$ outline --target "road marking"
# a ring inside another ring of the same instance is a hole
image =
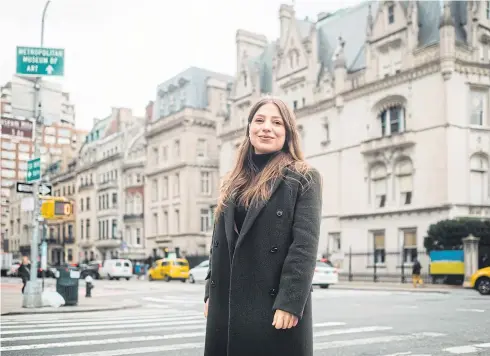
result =
[[[142,347],[130,349],[118,350],[113,350],[90,352],[86,352],[73,354],[57,355],[60,356],[120,356],[142,354],[163,352],[164,351],[172,351],[190,349],[199,349],[204,347],[204,343],[188,343],[184,344],[180,344],[159,346],[146,347]]]
[[[196,317],[202,317],[202,313],[194,312],[189,314],[183,313],[179,315],[175,314],[175,315],[165,317],[161,317],[158,319],[149,319],[143,318],[130,320],[118,321],[102,321],[84,322],[83,325],[88,326],[104,325],[121,324],[125,324],[130,326],[135,324],[144,323],[158,322],[169,321],[178,321],[183,320],[196,319]],[[53,323],[42,324],[16,325],[2,326],[2,331],[6,330],[34,328],[42,328],[49,327],[53,326]],[[60,321],[59,325],[65,327],[74,326],[80,326],[80,322],[68,322]]]
[[[27,330],[14,330],[4,331],[3,329],[1,335],[28,334],[56,332],[81,331],[96,330],[101,330],[109,328],[107,325],[89,326],[85,326],[81,325],[76,327],[70,327],[48,328],[40,329],[36,328]],[[135,328],[144,328],[160,326],[180,325],[184,325],[201,323],[205,324],[205,319],[202,315],[200,320],[195,320],[175,321],[168,320],[164,322],[148,323],[147,322],[140,324],[133,323],[129,324],[118,324],[109,326],[112,329],[125,329],[130,327],[134,329]],[[173,320],[181,320],[181,318]]]
[[[368,327],[362,327],[346,329],[336,329],[323,331],[314,333],[314,337],[338,335],[367,332],[382,331],[390,330],[393,328],[391,327],[384,327],[370,326]]]
[[[322,323],[317,323],[312,326],[316,327],[320,327],[337,326],[342,326],[347,324],[344,322],[324,322]]]
[[[403,309],[417,309],[418,307],[419,306],[411,305],[396,305],[393,307]]]
[[[332,341],[330,342],[316,343],[314,346],[314,350],[320,350],[352,346],[367,345],[372,344],[389,342],[410,340],[423,338],[430,337],[437,337],[446,336],[446,334],[431,332],[424,332],[420,333],[416,333],[408,335],[402,335],[386,336],[367,338],[347,340]]]
[[[482,313],[486,311],[482,309],[456,309],[456,311],[463,312],[475,312]]]
[[[53,343],[39,344],[21,345],[0,347],[0,352],[40,349],[60,348],[64,347],[87,346],[113,344],[125,343],[142,342],[156,341],[174,339],[186,338],[201,337],[205,336],[205,332],[196,332],[192,333],[186,333],[162,335],[158,335],[135,337],[107,339],[95,340],[85,340]]]
[[[452,347],[442,350],[453,354],[466,354],[479,352],[483,351],[480,349],[489,348],[490,348],[490,343],[484,343],[482,344],[478,344],[462,346]]]
[[[55,334],[48,334],[13,337],[1,338],[2,343],[5,342],[22,341],[43,340],[47,339],[74,338],[85,338],[95,336],[119,335],[126,334],[135,334],[143,332],[146,333],[146,330],[141,330],[139,331],[132,329],[128,330],[103,330],[91,332],[70,333],[62,334],[57,333]],[[199,325],[188,325],[160,327],[158,327],[159,332],[162,331],[169,331],[167,330],[175,331],[194,330],[205,329],[206,325],[202,323],[197,324]]]
[[[164,309],[168,309],[171,307],[167,305],[157,304],[145,304],[145,307],[150,308]]]
[[[201,300],[197,300],[191,301],[179,299],[162,298],[144,297],[143,300],[153,302],[162,303],[166,303],[185,304],[203,304],[205,303]]]

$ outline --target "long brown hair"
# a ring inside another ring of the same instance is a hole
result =
[[[301,149],[299,133],[297,128],[295,116],[291,109],[281,99],[270,97],[265,97],[257,102],[251,109],[248,118],[248,124],[245,137],[239,146],[234,167],[226,176],[220,189],[220,194],[215,212],[215,220],[217,221],[224,210],[229,199],[236,199],[237,203],[247,207],[260,201],[268,200],[270,196],[271,183],[282,176],[285,166],[298,173],[302,176],[306,176],[310,166],[304,161],[304,156]],[[254,149],[250,141],[249,134],[250,125],[259,108],[268,103],[272,103],[276,105],[283,119],[286,131],[286,136],[283,148],[273,156],[271,160],[261,172],[257,173],[252,162],[252,156]]]

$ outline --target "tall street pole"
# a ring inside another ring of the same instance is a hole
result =
[[[23,307],[28,308],[37,308],[42,307],[42,294],[41,287],[38,283],[37,273],[38,267],[38,257],[40,221],[42,218],[40,214],[39,181],[35,181],[33,185],[34,204],[33,219],[32,223],[33,227],[33,234],[31,244],[31,262],[30,281],[27,283],[23,298]],[[34,106],[35,125],[34,146],[34,158],[40,157],[40,148],[43,130],[42,105],[41,107],[40,93],[42,77],[37,76],[34,87],[35,91]],[[41,48],[44,44],[44,28],[46,12],[51,0],[47,0],[42,14],[41,29]]]

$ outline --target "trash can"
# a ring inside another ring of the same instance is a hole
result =
[[[78,305],[78,292],[80,272],[66,267],[62,267],[58,269],[58,274],[56,282],[56,291],[63,297],[65,301],[65,305]]]

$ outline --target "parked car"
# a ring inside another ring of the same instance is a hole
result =
[[[474,273],[470,279],[470,287],[475,289],[482,295],[490,295],[490,267],[486,267],[480,269]]]
[[[131,261],[126,259],[111,259],[104,261],[102,266],[99,270],[100,279],[107,278],[111,280],[114,279],[118,280],[121,278],[126,278],[128,281],[132,276],[133,267]]]
[[[328,288],[332,284],[338,284],[339,280],[337,267],[336,269],[331,262],[327,260],[317,260],[313,278],[312,285],[317,285],[323,288]]]
[[[189,282],[192,283],[200,282],[204,282],[207,275],[208,270],[209,266],[209,260],[205,260],[198,265],[193,268],[189,271]]]

